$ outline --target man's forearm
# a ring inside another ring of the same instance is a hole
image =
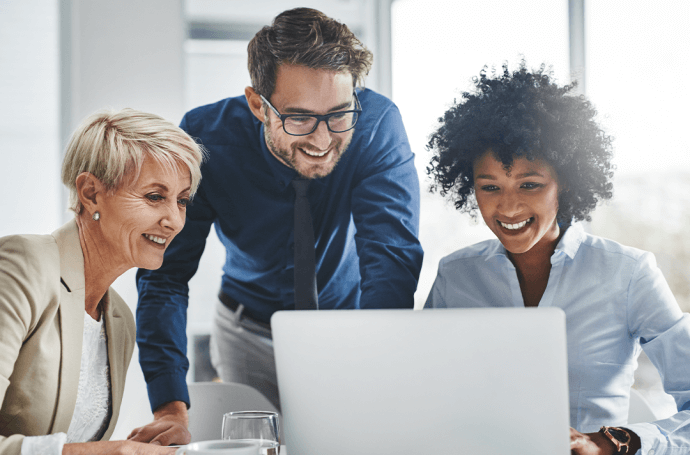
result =
[[[131,441],[148,443],[152,445],[158,445],[167,446],[173,444],[187,444],[191,441],[191,436],[188,430],[188,418],[187,407],[185,403],[181,401],[172,401],[159,406],[154,412],[154,421],[142,427],[136,428],[131,432],[127,439]]]
[[[179,401],[171,401],[160,406],[153,412],[154,420],[158,420],[165,419],[174,420],[182,424],[186,427],[188,427],[189,423],[187,408],[186,403]]]

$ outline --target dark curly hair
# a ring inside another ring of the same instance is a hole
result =
[[[441,124],[431,137],[426,148],[434,153],[426,172],[433,180],[430,190],[434,192],[440,190],[441,196],[452,195],[456,209],[476,217],[478,208],[474,197],[474,183],[473,166],[476,159],[491,150],[507,171],[516,157],[524,157],[529,160],[541,159],[553,166],[558,176],[560,190],[557,222],[568,225],[571,221],[591,220],[589,214],[600,200],[611,199],[612,193],[611,136],[605,134],[595,120],[596,110],[585,97],[571,94],[575,84],[557,86],[543,64],[537,71],[528,71],[523,60],[519,69],[511,73],[505,63],[501,74],[495,70],[488,77],[486,66],[474,80],[474,93],[464,92],[460,101],[455,103],[439,120]]]
[[[286,63],[303,66],[314,69],[325,69],[333,71],[346,71],[353,75],[353,85],[363,85],[364,78],[372,67],[373,55],[354,34],[343,24],[317,10],[309,8],[295,8],[279,14],[274,20],[271,26],[265,26],[253,37],[248,46],[248,67],[254,91],[269,99],[274,90],[279,65]]]

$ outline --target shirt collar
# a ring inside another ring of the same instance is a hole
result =
[[[486,259],[487,261],[493,258],[500,257],[504,257],[509,260],[508,253],[502,243],[495,238],[495,242],[491,242],[490,246],[487,250],[486,255]]]
[[[556,247],[555,254],[560,251],[564,253],[573,260],[580,246],[584,240],[586,235],[581,223],[574,223],[565,229],[567,229]]]

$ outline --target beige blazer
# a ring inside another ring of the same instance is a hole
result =
[[[50,235],[19,235],[0,238],[0,404],[0,455],[20,455],[23,436],[43,435],[67,431],[75,408],[80,370],[85,306],[84,262],[76,221],[72,220]],[[102,439],[107,440],[111,436],[118,418],[126,374],[133,350],[135,335],[135,325],[131,310],[111,287],[105,295],[106,308],[104,314],[111,382],[112,410],[109,426]]]

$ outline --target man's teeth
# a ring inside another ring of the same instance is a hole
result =
[[[165,244],[165,239],[155,236],[147,234],[144,234],[146,238],[147,238],[152,241],[159,244]]]
[[[319,152],[310,151],[305,149],[301,149],[303,152],[311,156],[316,157],[321,157],[327,154],[328,152],[328,150],[324,151],[319,153]]]
[[[531,218],[515,224],[507,224],[499,221],[499,224],[505,228],[511,230],[516,230],[520,229],[526,225],[531,219]]]

